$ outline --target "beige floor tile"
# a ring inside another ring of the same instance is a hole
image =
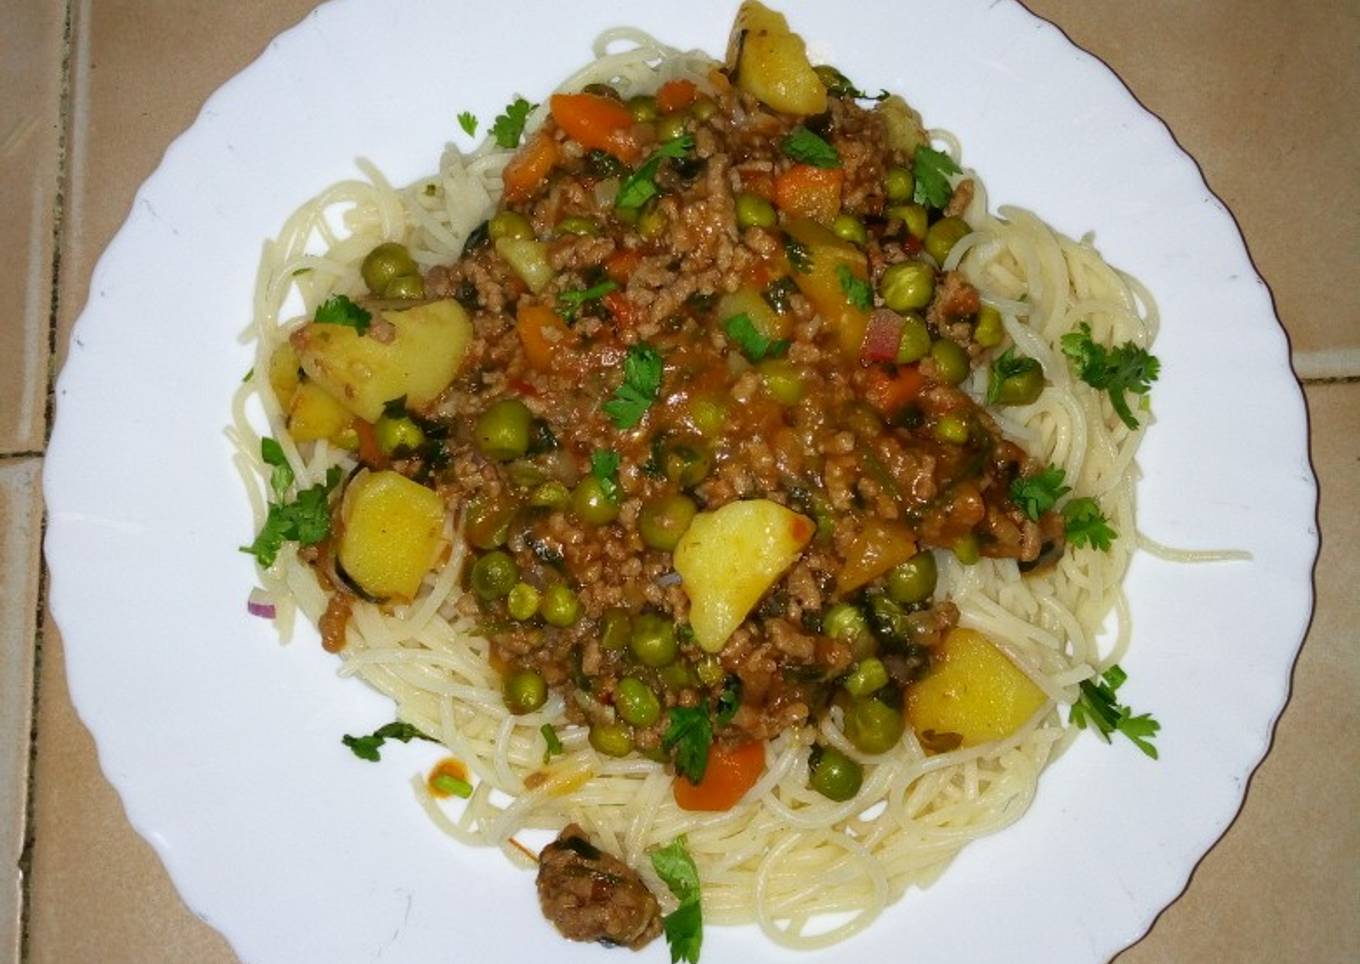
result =
[[[1277,310],[1289,333],[1301,378],[1360,374],[1360,287],[1336,282],[1351,275],[1360,245],[1360,180],[1350,175],[1360,154],[1360,125],[1353,120],[1360,97],[1360,4],[1347,0],[1297,4],[1273,0],[1186,3],[1182,0],[1143,0],[1137,3],[1092,3],[1081,0],[1024,0],[1031,9],[1059,24],[1077,43],[1106,60],[1145,106],[1163,118],[1184,148],[1199,162],[1210,186],[1235,214],[1259,271],[1274,291]]]
[[[6,212],[6,228],[0,236],[0,320],[0,454],[40,450],[44,445],[49,339],[53,222],[58,181],[58,138],[60,127],[61,66],[64,48],[64,5],[60,3],[0,0],[0,127],[0,211]]]
[[[42,511],[40,486],[41,462],[36,459],[0,460],[0,962],[18,962],[19,953],[21,897],[20,859],[24,846],[28,786],[35,628],[39,588],[39,570]]]

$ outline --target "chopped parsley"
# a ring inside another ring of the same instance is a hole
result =
[[[621,501],[621,493],[617,477],[620,461],[619,453],[609,450],[600,449],[594,451],[591,457],[591,473],[600,482],[603,493],[610,502],[616,505]]]
[[[542,762],[547,765],[553,756],[563,754],[565,751],[553,725],[549,723],[545,723],[539,728],[545,742],[545,749]]]
[[[728,675],[724,682],[724,687],[717,700],[715,719],[718,726],[724,726],[731,722],[742,702],[743,687],[740,678],[735,675]]]
[[[1102,551],[1109,551],[1112,542],[1117,536],[1117,532],[1108,524],[1108,520],[1095,499],[1088,497],[1073,498],[1064,505],[1061,511],[1064,519],[1066,536],[1071,543],[1079,547],[1088,545]]]
[[[277,501],[282,501],[294,481],[294,473],[284,454],[282,448],[276,440],[270,437],[263,437],[261,441],[261,456],[263,461],[272,468],[270,480],[270,487]]]
[[[989,379],[986,397],[987,405],[996,404],[1001,396],[1002,386],[1006,379],[1015,376],[1022,375],[1040,368],[1039,362],[1035,359],[1026,356],[1016,355],[1013,348],[1009,348],[994,360],[990,368]]]
[[[846,264],[839,264],[836,269],[836,273],[841,289],[851,305],[862,310],[867,310],[872,307],[873,299],[873,291],[871,286],[867,281],[857,278]]]
[[[693,148],[694,142],[692,135],[686,134],[666,142],[649,156],[621,185],[615,200],[615,207],[623,209],[638,209],[659,192],[654,180],[663,161],[668,158],[678,158],[683,156]]]
[[[960,173],[960,168],[947,153],[937,151],[923,144],[915,150],[912,164],[915,183],[914,202],[941,209],[947,206],[952,195],[952,188],[949,182],[949,175]]]
[[[788,237],[785,242],[785,251],[791,265],[797,272],[805,274],[810,273],[812,269],[812,259],[808,247],[803,243],[792,237]]]
[[[847,97],[863,100],[882,101],[891,95],[885,90],[881,90],[880,94],[872,96],[861,90],[839,70],[829,65],[823,65],[813,68],[826,88],[828,94],[839,97]]]
[[[251,381],[254,375],[254,369],[252,366],[245,374],[242,378],[241,381],[243,384]]]
[[[749,361],[757,363],[768,357],[778,357],[788,350],[790,343],[787,339],[774,340],[767,337],[756,328],[748,315],[743,312],[727,319],[724,325],[724,330],[728,338],[736,344]]]
[[[800,125],[792,130],[781,142],[782,151],[793,160],[819,168],[837,168],[841,166],[841,159],[835,148],[825,140],[805,127]]]
[[[695,784],[700,783],[706,771],[713,734],[712,725],[706,703],[691,708],[676,706],[670,710],[668,726],[661,743],[666,751],[675,750],[675,765],[678,772]]]
[[[1052,509],[1063,495],[1071,491],[1070,487],[1064,484],[1065,470],[1053,466],[1049,466],[1037,474],[1013,480],[1010,487],[1011,498],[1025,513],[1031,520],[1038,521],[1043,514]]]
[[[333,296],[318,307],[313,319],[318,323],[339,325],[353,328],[361,335],[365,334],[369,327],[371,319],[371,313],[355,303],[344,294]]]
[[[371,762],[378,762],[380,758],[380,749],[387,739],[397,740],[405,744],[414,739],[419,739],[435,742],[434,739],[410,724],[399,721],[383,725],[369,735],[356,737],[347,734],[342,737],[342,743],[351,749],[355,756]]]
[[[1061,350],[1072,362],[1080,378],[1093,387],[1108,393],[1115,412],[1129,429],[1136,430],[1140,424],[1131,412],[1124,393],[1131,393],[1146,396],[1160,372],[1160,363],[1157,358],[1130,341],[1113,348],[1108,348],[1093,341],[1089,324],[1082,322],[1076,330],[1061,337]]]
[[[611,280],[606,280],[587,288],[565,291],[558,295],[557,305],[559,313],[570,323],[575,320],[577,313],[585,304],[597,300],[614,291],[618,288],[618,284]]]
[[[491,134],[499,147],[509,149],[518,146],[529,114],[537,105],[529,102],[521,97],[518,96],[507,106],[504,113],[496,116],[491,127]]]
[[[679,902],[678,908],[663,919],[664,933],[669,946],[672,964],[682,961],[695,964],[699,961],[702,938],[702,916],[700,883],[697,867],[687,850],[685,836],[681,835],[666,847],[651,851],[649,855],[654,870]]]
[[[241,551],[255,556],[259,564],[266,568],[274,564],[278,553],[286,541],[296,541],[303,545],[314,545],[325,539],[330,533],[331,518],[328,494],[340,483],[341,469],[336,465],[329,469],[325,480],[299,492],[292,503],[271,503],[265,523],[251,545],[239,547]],[[271,488],[275,488],[275,480],[271,476]]]
[[[478,119],[470,111],[462,111],[457,116],[457,121],[462,130],[470,136],[475,136],[478,125]]]
[[[1162,727],[1150,714],[1133,715],[1130,707],[1118,703],[1117,692],[1128,677],[1119,665],[1113,665],[1098,679],[1085,680],[1080,683],[1081,696],[1070,708],[1069,721],[1083,730],[1089,724],[1106,743],[1110,742],[1110,734],[1118,732],[1124,735],[1145,754],[1153,759],[1158,759],[1158,751],[1151,741]]]
[[[618,429],[628,429],[638,424],[659,392],[662,378],[663,366],[661,355],[644,341],[630,347],[624,364],[624,381],[605,404],[602,409]]]

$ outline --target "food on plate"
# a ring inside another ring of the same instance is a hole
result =
[[[301,209],[266,250],[257,297],[258,368],[239,393],[234,433],[260,518],[251,552],[283,633],[299,609],[353,673],[396,700],[399,723],[345,743],[371,761],[386,738],[435,740],[453,760],[417,782],[419,801],[450,836],[537,864],[540,904],[565,937],[638,947],[664,933],[675,959],[698,960],[703,924],[754,921],[784,945],[818,947],[852,935],[911,887],[928,885],[966,842],[1017,820],[1033,796],[1040,771],[1081,726],[1126,736],[1153,758],[1156,721],[1118,702],[1129,629],[1120,583],[1134,545],[1134,452],[1149,422],[1156,307],[1139,284],[1021,208],[989,213],[981,178],[960,166],[960,145],[895,94],[867,95],[834,66],[814,64],[784,16],[752,1],[741,5],[723,63],[622,28],[599,38],[595,60],[537,105],[516,95],[472,154],[449,147],[437,173],[398,191],[367,165],[369,181],[341,183]],[[561,834],[535,856],[523,840],[535,830]],[[1109,649],[1096,640],[1112,612],[1119,628]],[[307,313],[288,319],[282,307],[296,289]],[[270,433],[256,434],[248,406],[258,404]],[[325,220],[338,206],[343,234]]]

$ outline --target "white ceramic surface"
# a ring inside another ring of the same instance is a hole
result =
[[[64,634],[73,696],[135,826],[156,846],[187,902],[250,961],[602,960],[603,949],[562,942],[539,915],[530,878],[492,853],[457,848],[424,820],[405,781],[437,752],[419,744],[385,750],[382,765],[358,764],[337,738],[390,720],[391,705],[356,681],[337,681],[337,663],[308,638],[280,649],[269,626],[244,614],[252,561],[234,549],[251,537],[251,521],[222,434],[228,399],[251,358],[234,337],[247,320],[258,247],[297,203],[368,156],[399,182],[431,169],[463,108],[488,121],[515,91],[537,99],[584,59],[600,28],[631,21],[675,44],[720,53],[735,4],[522,2],[500,5],[344,0],[320,7],[211,98],[139,193],[128,220],[99,263],[58,387],[57,424],[46,469],[53,610]],[[819,59],[836,63],[866,88],[903,91],[932,124],[952,128],[996,199],[1029,205],[1069,234],[1093,228],[1107,258],[1148,282],[1164,309],[1163,375],[1152,396],[1159,421],[1142,451],[1141,525],[1153,537],[1189,546],[1243,546],[1256,562],[1186,568],[1139,556],[1127,583],[1137,622],[1125,696],[1163,722],[1158,763],[1125,744],[1083,739],[1045,775],[1034,808],[1016,827],[967,849],[936,887],[909,896],[840,952],[936,961],[1100,961],[1142,934],[1233,816],[1286,697],[1290,666],[1309,616],[1316,536],[1304,410],[1266,287],[1253,271],[1232,219],[1160,122],[1142,110],[1109,70],[1015,3],[866,3],[850,18],[837,3],[800,4],[792,19]],[[834,957],[777,951],[753,928],[709,928],[704,963]],[[639,959],[666,960],[660,941]]]

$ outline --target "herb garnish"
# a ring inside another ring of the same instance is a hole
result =
[[[294,481],[294,473],[284,454],[283,450],[279,443],[271,437],[263,437],[261,441],[261,456],[263,461],[272,467],[270,486],[276,500],[282,501]]]
[[[798,162],[821,168],[837,168],[841,166],[841,160],[835,148],[825,140],[805,127],[800,125],[792,130],[781,142],[781,148],[786,155]]]
[[[624,364],[624,380],[611,398],[603,404],[603,410],[617,428],[628,429],[638,424],[659,392],[663,370],[662,359],[658,352],[644,341],[630,347]]]
[[[621,499],[621,494],[617,476],[618,469],[621,461],[618,453],[611,450],[598,449],[593,452],[591,458],[591,474],[600,481],[602,492],[611,503],[617,505]]]
[[[914,202],[927,205],[941,210],[947,206],[952,195],[952,189],[948,179],[949,175],[960,173],[960,168],[947,153],[937,151],[925,145],[917,146],[913,159],[913,173],[915,181]]]
[[[1065,470],[1050,466],[1035,475],[1013,479],[1010,488],[1011,498],[1025,513],[1031,520],[1038,521],[1043,514],[1053,508],[1059,498],[1071,491],[1070,487],[1064,484]]]
[[[387,739],[397,740],[405,744],[414,739],[420,739],[432,742],[436,741],[409,723],[397,721],[380,727],[369,735],[356,737],[347,734],[342,737],[342,743],[351,749],[355,756],[371,762],[378,762],[380,758],[379,750]]]
[[[595,301],[612,292],[618,288],[618,284],[611,280],[605,280],[587,288],[566,291],[559,293],[557,304],[559,312],[568,323],[574,321],[579,310],[587,303]]]
[[[731,722],[742,702],[743,685],[740,678],[735,675],[728,675],[724,681],[724,687],[717,700],[715,719],[718,726],[724,726]]]
[[[328,471],[325,480],[299,492],[292,503],[275,502],[270,504],[266,520],[251,546],[240,546],[240,551],[254,555],[260,565],[266,568],[273,565],[285,541],[296,541],[303,545],[315,545],[330,535],[330,517],[329,494],[339,483],[342,474],[339,466],[332,466]],[[272,447],[264,445],[273,439],[262,440],[261,453],[266,462],[274,466],[270,481],[271,488],[281,501],[283,495],[279,487],[285,481],[285,475],[278,464],[269,460],[282,457],[281,448],[276,452],[277,442]],[[292,470],[288,467],[283,491],[292,483]]]
[[[475,136],[478,125],[478,120],[475,115],[468,111],[462,111],[457,116],[457,121],[462,130],[470,136]]]
[[[685,835],[680,835],[667,847],[654,850],[649,854],[653,869],[679,902],[678,908],[663,919],[664,931],[670,951],[672,964],[682,961],[695,964],[699,961],[702,939],[702,918],[700,884],[697,867],[687,850]]]
[[[812,259],[809,249],[805,244],[790,236],[785,240],[785,251],[791,265],[799,273],[810,273],[812,269]]]
[[[372,316],[370,312],[355,303],[344,294],[333,296],[318,307],[313,319],[318,323],[339,325],[353,328],[361,335],[365,334],[369,327]]]
[[[1144,396],[1150,391],[1151,383],[1159,377],[1160,363],[1157,358],[1130,341],[1114,348],[1109,348],[1092,341],[1090,324],[1082,322],[1076,331],[1063,335],[1061,339],[1061,350],[1074,364],[1081,379],[1096,389],[1107,391],[1115,412],[1129,429],[1136,430],[1140,425],[1129,409],[1125,393],[1129,392]]]
[[[654,180],[664,159],[681,157],[693,148],[694,142],[692,135],[686,134],[666,142],[649,156],[621,185],[615,200],[615,207],[623,209],[639,208],[659,192]]]
[[[873,289],[867,281],[857,278],[846,264],[839,264],[836,269],[836,273],[841,289],[851,305],[862,310],[868,310],[873,304]]]
[[[757,330],[749,316],[742,312],[727,319],[723,329],[727,335],[740,349],[750,362],[757,363],[768,357],[778,357],[788,350],[790,343],[787,339],[772,340]]]
[[[1084,730],[1089,722],[1101,739],[1108,743],[1110,734],[1116,732],[1122,733],[1147,756],[1158,760],[1158,751],[1151,741],[1160,729],[1160,724],[1148,714],[1133,716],[1130,707],[1118,703],[1116,694],[1127,678],[1127,673],[1116,664],[1107,669],[1100,680],[1085,680],[1080,683],[1081,696],[1070,708],[1069,721]]]
[[[696,785],[701,782],[706,771],[713,734],[712,725],[706,703],[701,703],[696,707],[690,708],[677,706],[670,709],[668,726],[662,740],[662,747],[667,750],[675,749],[675,764],[677,771]]]
[[[996,404],[1000,397],[1002,385],[1007,378],[1024,374],[1040,368],[1039,362],[1033,358],[1016,354],[1013,348],[1008,348],[991,364],[986,398],[987,404]]]
[[[547,765],[553,756],[563,754],[565,751],[553,725],[545,722],[539,729],[545,741],[545,749],[542,762]]]
[[[514,101],[507,105],[504,113],[496,117],[491,128],[491,133],[499,147],[508,149],[518,147],[529,113],[537,106],[517,95]]]
[[[1108,520],[1095,499],[1088,497],[1073,498],[1064,505],[1061,511],[1065,522],[1065,530],[1068,541],[1079,547],[1089,545],[1102,551],[1109,551],[1112,542],[1117,536],[1117,532],[1108,524]]]

